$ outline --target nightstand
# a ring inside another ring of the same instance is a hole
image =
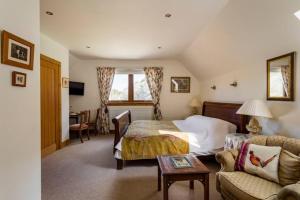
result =
[[[233,133],[226,135],[224,147],[225,150],[230,149],[240,149],[242,143],[246,140],[250,138],[251,136],[250,134],[236,133]]]

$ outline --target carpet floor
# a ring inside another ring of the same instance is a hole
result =
[[[130,163],[122,170],[115,170],[116,162],[112,154],[113,135],[92,137],[90,141],[85,141],[82,145],[78,140],[73,141],[70,145],[48,156],[42,160],[42,200],[121,200],[125,199],[136,200],[161,200],[163,195],[157,191],[157,167],[148,163]],[[187,182],[176,182],[169,188],[169,200],[178,200],[187,199],[185,200],[203,199],[203,188],[200,182],[195,182],[195,190],[190,190]],[[215,188],[215,172],[220,168],[215,162],[203,162],[211,170],[210,179],[210,200],[222,200]]]

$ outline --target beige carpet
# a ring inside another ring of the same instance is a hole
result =
[[[113,135],[103,136],[93,137],[90,141],[86,141],[82,144],[77,141],[73,141],[71,145],[50,155],[42,160],[42,200],[121,200],[125,199],[134,200],[162,200],[162,192],[157,192],[157,167],[149,164],[130,164],[120,171],[115,169],[116,162],[113,158],[112,153],[112,149]],[[189,190],[188,182],[177,182],[170,187],[169,192],[169,200],[196,199],[200,200],[203,199],[203,186],[198,182],[195,183],[195,190]],[[210,162],[206,164],[212,172],[210,176],[210,200],[221,200],[220,196],[215,189],[215,173],[218,168],[218,164]]]

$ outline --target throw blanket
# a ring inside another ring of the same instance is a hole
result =
[[[158,155],[172,155],[185,154],[189,153],[189,139],[187,133],[180,132],[178,128],[170,121],[159,121],[143,120],[139,120],[133,122],[128,128],[127,132],[123,138],[122,143],[122,159],[127,160],[150,159],[154,159]]]

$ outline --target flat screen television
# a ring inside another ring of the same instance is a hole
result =
[[[69,95],[78,95],[83,96],[84,94],[84,83],[80,82],[76,82],[70,81],[69,84]]]

